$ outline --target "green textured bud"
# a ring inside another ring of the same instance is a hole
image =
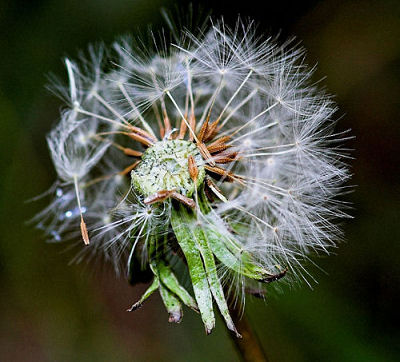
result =
[[[183,195],[190,197],[195,190],[196,185],[198,188],[204,181],[205,173],[202,157],[196,146],[193,142],[182,140],[167,140],[165,141],[157,142],[143,153],[141,162],[131,173],[132,184],[134,189],[139,193],[145,196],[151,195],[163,190],[175,190]],[[197,185],[195,183],[190,176],[188,165],[188,161],[189,155],[193,157],[198,168]]]

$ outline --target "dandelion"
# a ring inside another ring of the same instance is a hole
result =
[[[334,133],[336,107],[330,96],[309,82],[313,71],[304,62],[304,50],[287,43],[280,45],[273,39],[263,40],[256,36],[255,27],[239,21],[233,30],[220,21],[198,34],[183,30],[182,36],[160,50],[138,49],[127,38],[115,43],[107,58],[103,46],[90,48],[88,59],[81,57],[81,66],[69,59],[65,60],[69,82],[67,87],[55,86],[67,103],[60,122],[50,133],[47,139],[59,181],[49,192],[55,194],[53,201],[36,219],[49,237],[55,240],[78,238],[80,230],[85,245],[75,260],[102,255],[113,264],[117,273],[124,270],[132,283],[150,279],[150,285],[141,298],[130,307],[130,311],[137,309],[155,292],[159,291],[172,323],[182,319],[182,304],[199,312],[207,333],[215,327],[214,301],[229,329],[239,336],[230,312],[230,305],[243,304],[246,292],[260,295],[269,283],[304,281],[308,284],[312,278],[305,268],[311,254],[328,253],[343,236],[335,223],[337,218],[347,216],[337,196],[344,192],[343,184],[349,176],[345,161],[346,151],[341,145],[346,135]],[[189,274],[191,287],[184,285],[184,272]]]

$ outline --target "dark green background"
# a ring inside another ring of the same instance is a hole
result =
[[[110,43],[117,35],[146,29],[148,24],[160,27],[160,7],[173,8],[176,2],[159,0],[70,0],[16,1],[0,1],[0,171],[0,361],[233,361],[238,360],[220,319],[214,333],[206,338],[200,319],[188,310],[181,325],[171,325],[157,295],[140,310],[129,315],[124,310],[136,300],[143,288],[130,288],[123,279],[117,280],[105,265],[67,265],[72,256],[63,246],[45,244],[39,232],[23,224],[41,208],[39,204],[23,202],[48,188],[55,178],[44,137],[57,119],[61,102],[45,90],[46,76],[50,71],[62,77],[67,76],[61,60],[64,55],[74,56],[89,43],[100,40]],[[353,219],[344,224],[347,242],[341,245],[336,255],[317,261],[328,274],[315,269],[311,272],[319,281],[312,290],[306,287],[286,290],[284,294],[270,297],[267,303],[249,300],[247,307],[249,317],[255,326],[272,361],[392,361],[399,357],[399,327],[395,320],[399,318],[400,273],[399,190],[400,5],[399,1],[345,1],[332,0],[317,2],[260,2],[247,0],[242,2],[217,2],[212,5],[214,15],[224,14],[229,24],[238,14],[251,16],[260,23],[259,31],[269,34],[282,33],[281,39],[296,34],[308,50],[308,63],[320,63],[315,79],[328,76],[324,82],[336,97],[342,116],[339,129],[352,128],[356,139],[348,144],[355,149],[351,168],[355,174],[352,183],[359,186],[348,198],[354,204]],[[177,5],[184,9],[188,5],[182,1]],[[210,10],[203,1],[203,9]]]

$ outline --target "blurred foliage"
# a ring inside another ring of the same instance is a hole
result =
[[[1,288],[0,311],[0,359],[6,361],[235,361],[237,357],[220,320],[213,335],[206,337],[198,316],[188,311],[181,325],[169,325],[159,299],[155,297],[139,311],[128,315],[125,310],[140,294],[142,287],[132,288],[122,279],[117,281],[109,268],[101,264],[67,266],[72,254],[61,245],[45,244],[40,234],[24,223],[40,209],[40,204],[24,202],[49,187],[55,176],[47,151],[44,136],[58,116],[60,102],[45,90],[46,76],[50,71],[60,76],[65,76],[61,58],[66,55],[73,56],[90,42],[102,40],[109,44],[118,35],[146,30],[150,23],[157,29],[161,24],[160,7],[185,9],[187,2],[130,0],[31,1],[12,0],[0,2],[0,123],[1,127],[0,180],[0,276]],[[274,34],[280,31],[282,39],[295,34],[308,50],[309,64],[319,63],[316,80],[326,75],[324,82],[337,99],[343,119],[339,122],[339,131],[351,127],[356,138],[348,144],[355,149],[352,164],[355,176],[351,182],[359,186],[347,198],[354,204],[353,219],[344,224],[348,242],[340,246],[336,255],[317,261],[327,274],[315,268],[312,272],[319,282],[310,288],[286,289],[284,294],[270,297],[267,302],[248,300],[247,311],[272,361],[394,361],[399,355],[399,330],[394,321],[399,318],[400,273],[399,212],[400,199],[399,166],[400,22],[400,2],[393,0],[373,1],[338,0],[273,4],[250,0],[238,3],[220,1],[209,10],[205,1],[193,4],[218,15],[224,15],[229,24],[239,15],[253,17],[259,24],[259,31]]]

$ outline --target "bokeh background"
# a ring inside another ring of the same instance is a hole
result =
[[[103,265],[67,265],[72,256],[62,245],[46,244],[39,232],[24,223],[40,209],[38,204],[24,202],[50,186],[55,178],[44,137],[57,118],[61,102],[44,89],[49,71],[65,78],[62,57],[68,55],[73,57],[90,42],[101,40],[109,44],[120,34],[144,32],[150,23],[156,29],[161,27],[160,7],[186,9],[187,1],[157,0],[35,0],[2,0],[0,4],[0,240],[0,361],[238,361],[237,357],[220,319],[214,333],[206,338],[199,317],[188,311],[181,325],[170,325],[160,299],[156,295],[139,311],[129,314],[124,311],[140,294],[144,287],[131,288],[123,279],[116,279],[109,268]],[[268,34],[281,33],[281,40],[296,34],[308,51],[308,63],[319,65],[315,80],[326,76],[325,83],[340,105],[339,130],[351,128],[356,138],[348,144],[354,148],[352,166],[356,188],[347,198],[354,204],[353,219],[344,223],[347,239],[334,256],[317,260],[326,273],[316,269],[312,271],[320,283],[308,288],[286,289],[284,294],[270,297],[266,302],[248,299],[247,311],[272,361],[394,361],[400,357],[399,329],[400,261],[399,105],[400,89],[400,2],[395,0],[371,1],[342,0],[281,2],[247,0],[242,2],[222,1],[208,5],[206,1],[193,3],[217,16],[224,15],[227,23],[233,23],[238,14],[252,17],[260,24],[259,31]]]

